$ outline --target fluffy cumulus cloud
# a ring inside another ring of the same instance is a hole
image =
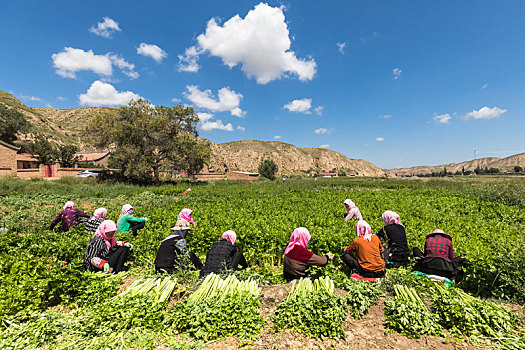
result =
[[[384,138],[382,137],[378,137],[377,136],[376,141],[380,142],[384,141]]]
[[[327,144],[320,145],[320,148],[328,148],[331,146],[328,144]]]
[[[335,45],[337,45],[338,49],[341,54],[344,54],[344,51],[347,43],[345,42],[339,42]]]
[[[178,71],[189,72],[196,72],[200,69],[198,62],[199,55],[203,52],[195,46],[191,46],[185,50],[185,55],[178,55],[179,61],[178,67]]]
[[[116,106],[128,104],[131,100],[135,100],[141,98],[141,96],[130,91],[118,92],[113,85],[99,81],[94,81],[85,94],[79,95],[79,101],[81,105],[98,106]]]
[[[314,130],[314,134],[331,134],[333,130],[333,128],[331,129],[324,128],[321,128]]]
[[[86,51],[69,47],[65,47],[63,51],[52,55],[52,58],[56,72],[59,75],[66,78],[76,78],[76,72],[83,70],[90,70],[100,75],[108,76],[112,75],[112,63],[110,58],[104,55],[95,55],[92,50]]]
[[[324,107],[323,106],[319,106],[315,108],[314,109],[315,113],[320,116],[323,114]]]
[[[394,77],[395,80],[399,79],[401,77],[402,71],[400,68],[394,68],[392,71],[392,73]]]
[[[239,126],[236,127],[236,129],[242,132],[244,132],[246,130],[245,127],[239,125]]]
[[[211,120],[214,119],[214,115],[210,113],[206,113],[202,112],[197,114],[198,115],[200,124],[199,127],[202,131],[211,131],[217,129],[217,130],[230,131],[234,131],[233,126],[231,123],[226,124],[226,125],[220,120]],[[240,131],[239,127],[238,128]]]
[[[34,96],[20,95],[20,99],[21,97],[22,99],[31,101],[36,102],[42,102],[42,99],[38,97]]]
[[[137,49],[137,54],[138,54],[149,57],[160,63],[163,59],[167,57],[167,53],[162,49],[159,46],[152,44],[141,43]]]
[[[102,22],[97,23],[97,25],[90,28],[89,31],[99,36],[106,38],[111,38],[114,33],[118,31],[120,32],[121,30],[118,23],[112,19],[108,17],[104,17]]]
[[[291,112],[300,113],[311,114],[310,110],[312,106],[311,101],[312,103],[312,99],[306,98],[299,100],[294,100],[283,106],[283,108],[284,108]]]
[[[496,107],[490,108],[486,106],[478,110],[474,110],[466,115],[466,119],[472,118],[475,119],[491,119],[498,118],[503,114],[507,112],[507,110],[506,109],[502,109],[498,107]]]
[[[193,103],[197,107],[206,109],[215,112],[222,112],[229,111],[234,116],[239,117],[243,117],[245,113],[239,107],[243,95],[232,90],[228,87],[221,88],[218,93],[217,99],[213,94],[211,90],[200,90],[198,86],[190,85],[185,87],[188,91],[184,92],[185,97]]]
[[[282,139],[282,136],[278,135],[276,135],[272,138],[277,140],[279,139]]]
[[[291,41],[289,32],[282,7],[272,7],[264,3],[260,3],[247,13],[245,18],[236,15],[228,20],[221,26],[214,18],[209,21],[205,32],[197,37],[198,47],[187,49],[184,56],[179,56],[181,67],[187,67],[186,71],[198,71],[197,56],[204,53],[221,58],[224,64],[231,68],[240,65],[242,70],[248,77],[256,79],[257,83],[264,84],[285,77],[290,74],[296,75],[302,81],[312,80],[316,72],[316,62],[313,58],[306,59],[298,58],[294,51],[290,51]]]
[[[435,121],[438,123],[444,124],[448,124],[451,118],[451,115],[447,113],[445,114],[437,115],[433,117],[434,121]]]
[[[57,74],[65,78],[76,78],[76,73],[79,71],[91,71],[97,74],[108,77],[113,74],[113,65],[121,69],[123,73],[133,79],[137,78],[140,75],[134,71],[135,67],[134,65],[128,62],[123,58],[114,54],[109,53],[104,55],[97,55],[91,50],[86,51],[70,47],[65,47],[63,51],[52,55],[54,66]]]

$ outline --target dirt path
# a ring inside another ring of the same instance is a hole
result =
[[[337,339],[317,340],[309,338],[297,333],[270,333],[272,323],[268,320],[259,338],[252,343],[240,344],[238,339],[233,337],[207,344],[206,349],[220,350],[241,348],[266,350],[289,349],[311,350],[316,349],[342,349],[399,350],[403,349],[456,350],[485,349],[482,347],[474,346],[465,342],[455,340],[451,337],[444,338],[424,336],[419,339],[411,339],[396,333],[386,333],[386,320],[384,314],[384,298],[377,303],[372,305],[368,313],[361,319],[356,321],[349,314],[343,325],[345,333],[345,339]],[[291,285],[277,285],[263,288],[262,295],[261,314],[264,318],[268,318],[289,293]]]

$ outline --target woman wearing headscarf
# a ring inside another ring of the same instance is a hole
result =
[[[80,222],[79,217],[89,218],[89,214],[83,212],[75,208],[74,202],[69,201],[64,205],[63,209],[56,217],[46,229],[51,230],[60,222],[62,222],[62,227],[65,231],[69,231],[70,228],[77,226]]]
[[[307,269],[311,266],[323,266],[327,264],[329,260],[333,259],[332,254],[328,253],[323,256],[319,256],[311,252],[306,248],[311,238],[309,231],[303,227],[299,227],[294,230],[290,238],[289,243],[284,252],[283,266],[284,264],[283,272],[284,278],[289,281],[307,276]]]
[[[361,213],[359,209],[352,200],[348,199],[347,199],[343,202],[345,206],[345,220],[348,221],[353,219],[358,220],[363,220]]]
[[[114,235],[117,229],[116,224],[110,220],[104,220],[98,227],[93,237],[87,247],[84,258],[84,265],[87,270],[95,272],[100,271],[109,272],[111,266],[115,275],[123,269],[124,264],[128,257],[129,251],[133,248],[132,244],[126,241],[116,241]]]
[[[355,238],[349,246],[344,249],[343,256],[342,258],[344,263],[353,270],[363,277],[368,278],[376,278],[383,277],[385,273],[384,269],[385,263],[382,257],[383,247],[377,235],[372,234],[371,226],[365,221],[361,220],[357,222],[356,227],[357,238]]]
[[[387,263],[387,266],[399,266],[408,262],[409,254],[409,249],[405,232],[405,228],[401,222],[400,217],[396,212],[388,210],[382,214],[382,219],[385,225],[376,235],[381,239],[386,240],[387,244],[387,248],[384,253],[384,258]]]
[[[205,276],[211,273],[218,274],[226,270],[236,270],[240,264],[242,268],[247,268],[248,266],[245,258],[242,253],[238,251],[235,245],[236,239],[236,232],[229,230],[223,233],[220,241],[214,242],[209,252],[207,253],[205,265],[201,271],[201,277]]]
[[[186,256],[192,263],[196,269],[201,270],[203,266],[199,258],[192,252],[188,250],[186,239],[187,234],[192,229],[189,221],[183,219],[177,220],[177,221],[175,226],[171,228],[172,233],[162,241],[158,249],[154,263],[155,267],[156,273],[165,273],[172,274],[179,267],[187,261]]]
[[[93,215],[90,219],[90,220],[86,222],[86,233],[95,233],[98,227],[105,219],[107,215],[107,210],[104,208],[99,208],[94,211]]]
[[[413,253],[415,257],[420,258],[413,269],[427,274],[436,275],[452,279],[457,275],[459,269],[463,264],[465,260],[463,257],[455,257],[454,248],[452,242],[452,237],[440,229],[435,229],[432,233],[427,235],[425,241],[424,253],[417,247],[413,247]]]
[[[120,215],[117,222],[117,233],[126,233],[132,230],[133,236],[137,236],[137,231],[145,227],[146,218],[137,218],[133,216],[134,208],[130,204],[126,204],[122,207]]]

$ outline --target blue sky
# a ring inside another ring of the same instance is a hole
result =
[[[0,89],[11,92],[30,107],[74,108],[126,104],[131,98],[144,97],[154,104],[169,105],[180,103],[194,106],[201,119],[199,135],[218,143],[246,139],[277,140],[303,147],[327,147],[353,158],[366,159],[383,168],[444,163],[471,159],[476,146],[478,157],[503,156],[525,152],[525,12],[525,1],[333,1],[261,2],[244,0],[179,2],[175,1],[18,1],[0,2]]]

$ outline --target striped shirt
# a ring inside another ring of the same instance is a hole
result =
[[[99,236],[95,236],[88,244],[84,258],[84,266],[87,270],[96,272],[101,270],[99,267],[102,261],[107,262],[112,253],[112,251],[108,249],[106,244],[103,238]],[[122,246],[128,241],[116,241],[116,246]]]
[[[102,218],[93,218],[86,222],[85,229],[87,234],[88,233],[93,233],[97,230],[99,225],[106,219]]]

